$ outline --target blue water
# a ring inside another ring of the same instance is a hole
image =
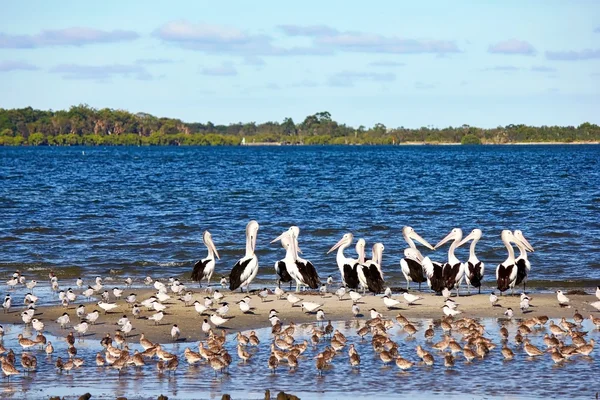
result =
[[[408,224],[434,245],[454,227],[461,227],[466,234],[476,227],[485,233],[476,250],[487,266],[487,284],[493,284],[493,268],[507,256],[499,236],[502,229],[521,229],[536,251],[529,256],[532,266],[530,281],[598,281],[600,277],[600,146],[479,146],[355,147],[117,148],[0,148],[0,273],[7,275],[18,268],[26,275],[45,275],[50,267],[67,276],[105,274],[112,270],[133,276],[188,274],[194,261],[205,256],[201,232],[210,230],[221,256],[215,275],[228,274],[234,263],[244,254],[245,226],[251,218],[261,223],[256,248],[261,267],[256,282],[273,281],[273,263],[284,256],[283,248],[269,242],[294,223],[301,228],[300,243],[304,256],[314,262],[321,276],[338,275],[334,254],[325,254],[348,230],[366,239],[369,250],[374,242],[384,242],[383,268],[392,284],[403,285],[398,263],[405,246],[400,229]],[[436,260],[446,260],[446,247],[435,252],[422,251]],[[461,260],[467,260],[468,246],[456,253]]]

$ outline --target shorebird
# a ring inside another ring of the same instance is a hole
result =
[[[108,312],[113,310],[120,306],[119,305],[115,303],[109,303],[102,301],[97,302],[98,306],[104,310],[104,314],[107,314]]]
[[[174,324],[172,327],[171,332],[171,336],[173,340],[173,341],[177,341],[179,338],[181,334],[180,330],[177,324]]]
[[[305,312],[306,313],[311,313],[323,306],[323,304],[320,304],[312,302],[305,301],[301,303],[301,307]]]
[[[215,310],[217,314],[224,317],[229,311],[229,307],[227,302],[223,302],[225,303],[221,303],[221,307],[220,307]]]
[[[207,279],[207,287],[209,287],[211,278],[214,272],[216,261],[215,257],[220,260],[220,257],[212,239],[212,234],[208,231],[203,232],[203,241],[208,250],[207,257],[195,263],[191,276],[191,280],[201,283],[202,279]]]
[[[353,290],[350,290],[349,293],[349,295],[353,303],[357,303],[362,297],[363,296],[359,293]]]
[[[14,366],[14,365],[8,362],[5,356],[1,356],[0,359],[0,367],[2,371],[7,378],[7,380],[10,380],[10,376],[20,374],[20,373]]]
[[[448,305],[444,305],[442,308],[445,315],[448,316],[455,316],[461,313],[461,311],[451,309]]]
[[[343,297],[344,297],[346,293],[346,288],[344,287],[340,287],[342,288],[337,289],[335,293],[335,294],[338,298],[341,301]]]
[[[128,320],[121,328],[121,333],[122,331],[125,335],[126,338],[130,332],[131,332],[133,328],[131,322]]]
[[[423,299],[422,297],[410,294],[405,292],[404,294],[403,292],[403,296],[408,305],[412,305],[417,301]]]
[[[84,335],[87,331],[89,327],[88,323],[84,321],[74,326],[73,329],[75,329],[78,333],[80,337]]]
[[[132,314],[134,317],[135,318],[139,318],[139,317],[141,313],[141,308],[136,304],[134,304],[132,308]]]
[[[66,325],[67,325],[70,323],[70,319],[68,313],[64,312],[61,317],[57,318],[56,322],[61,325],[61,329],[64,329]]]
[[[382,299],[385,305],[388,309],[391,309],[397,307],[400,303],[400,301],[393,299],[386,295],[382,297]]]
[[[492,290],[492,292],[489,297],[489,300],[492,307],[496,306],[498,301],[498,298],[496,294]]]
[[[212,324],[218,327],[224,324],[229,320],[224,318],[223,318],[216,314],[213,314],[210,316],[210,320]]]
[[[524,349],[527,354],[531,357],[540,356],[544,354],[544,352],[535,346],[530,343],[529,339],[524,339]]]
[[[269,290],[267,288],[263,288],[262,290],[258,292],[258,295],[261,300],[261,302],[264,302],[267,298],[269,294]]]
[[[298,303],[302,301],[303,300],[299,298],[293,294],[289,293],[287,296],[287,299],[290,304],[291,302],[291,305],[292,307]]]
[[[508,317],[508,319],[512,319],[514,314],[512,308],[508,307],[504,314],[504,315]]]
[[[205,318],[203,321],[202,326],[201,324],[201,329],[203,333],[208,334],[212,328],[211,327],[210,322],[209,324],[208,319]]]
[[[514,358],[514,354],[512,350],[505,344],[504,345],[501,351],[503,356],[505,360],[511,360]]]
[[[44,323],[35,318],[31,320],[32,327],[38,332],[39,332],[43,331],[44,327]]]
[[[163,318],[164,316],[164,314],[162,311],[158,311],[158,312],[148,317],[148,320],[153,320],[155,323],[156,326]]]
[[[239,307],[243,314],[244,313],[249,313],[250,311],[250,305],[245,299],[241,299],[238,303]]]
[[[352,313],[354,317],[357,317],[359,315],[360,311],[360,309],[358,305],[354,304],[352,306]]]
[[[325,319],[325,314],[323,310],[322,309],[318,309],[320,310],[317,310],[316,317],[318,323],[322,323]]]
[[[559,305],[562,307],[568,306],[570,299],[567,297],[563,294],[562,290],[557,290],[556,292]]]

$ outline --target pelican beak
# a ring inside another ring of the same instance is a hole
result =
[[[285,232],[281,234],[281,235],[274,239],[270,242],[271,244],[281,240],[284,235],[288,234],[288,231]]]
[[[444,244],[455,237],[455,233],[454,232],[450,232],[448,235],[437,244],[435,245],[434,250],[438,248],[442,245]]]
[[[475,234],[476,233],[472,232],[464,238],[457,246],[458,247],[459,247],[463,245],[469,241],[475,238]]]
[[[528,251],[533,252],[534,252],[534,249],[524,236],[521,236],[520,240],[523,245],[525,246]]]
[[[327,253],[328,254],[332,252],[338,248],[343,244],[345,243],[346,239],[344,236],[343,238],[338,241]]]
[[[206,244],[209,249],[214,253],[218,260],[220,257],[214,243],[211,238],[208,238],[208,240],[206,240]]]
[[[435,250],[436,249],[418,234],[417,233],[413,231],[410,235],[411,238],[417,241],[431,250]]]

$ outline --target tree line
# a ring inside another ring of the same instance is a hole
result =
[[[425,127],[414,129],[402,127],[390,128],[380,123],[368,128],[362,125],[356,128],[334,121],[329,112],[320,112],[307,116],[301,123],[295,123],[292,118],[285,118],[282,122],[248,123],[235,123],[227,125],[216,125],[211,122],[201,123],[187,123],[178,119],[159,117],[144,113],[135,113],[107,108],[97,109],[84,105],[78,105],[66,110],[53,111],[37,110],[30,107],[18,109],[0,109],[0,145],[7,146],[31,145],[35,146],[48,145],[119,145],[241,145],[243,138],[246,143],[274,143],[316,145],[341,144],[355,144],[384,145],[410,143],[444,144],[449,143],[476,144],[499,144],[525,142],[600,142],[600,129],[598,125],[585,122],[578,126],[544,126],[510,125],[487,129],[466,125],[445,128]]]

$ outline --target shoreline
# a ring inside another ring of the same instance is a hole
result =
[[[114,312],[104,315],[95,302],[85,303],[86,314],[97,308],[102,314],[95,325],[91,325],[84,339],[98,340],[107,333],[114,334],[119,327],[115,322],[125,314],[131,320],[134,328],[128,340],[137,343],[142,332],[151,341],[166,343],[171,342],[170,332],[172,325],[176,323],[181,330],[180,342],[193,344],[207,337],[201,330],[202,320],[210,316],[199,316],[193,306],[186,307],[182,301],[173,297],[165,303],[168,307],[162,321],[157,326],[146,318],[154,313],[142,307],[141,319],[134,319],[125,300],[116,301],[119,306]],[[577,309],[586,319],[591,314],[597,317],[599,312],[588,304],[597,300],[594,294],[568,294],[570,300],[570,307],[559,307],[555,294],[529,292],[532,298],[530,311],[524,314],[519,308],[520,299],[518,295],[499,296],[498,306],[492,307],[489,301],[489,293],[455,296],[451,298],[459,304],[460,317],[505,319],[504,312],[509,306],[514,310],[514,319],[530,318],[539,315],[545,315],[551,318],[571,318]],[[348,321],[356,320],[363,322],[370,319],[369,309],[374,308],[386,317],[393,318],[400,313],[410,319],[430,319],[439,320],[444,315],[442,309],[444,297],[428,293],[416,293],[423,298],[414,305],[408,306],[401,295],[394,293],[393,298],[400,301],[398,307],[390,310],[386,308],[381,297],[368,294],[362,297],[358,303],[361,312],[358,317],[354,318],[351,311],[352,303],[347,294],[341,302],[332,292],[324,296],[312,292],[302,292],[297,296],[306,301],[322,304],[325,315],[325,321]],[[228,334],[270,327],[268,316],[270,309],[278,310],[282,325],[316,323],[315,313],[305,314],[299,306],[292,306],[286,299],[278,300],[275,295],[269,295],[266,301],[262,302],[255,292],[251,292],[251,314],[243,314],[236,303],[243,298],[246,294],[223,291],[224,299],[229,305],[230,310],[227,316],[232,318],[222,326]],[[79,302],[66,309],[59,305],[38,306],[34,317],[44,322],[46,331],[63,338],[78,321],[75,312]],[[13,307],[10,313],[0,315],[0,324],[12,324],[24,326],[20,314],[22,307]],[[72,320],[67,329],[63,329],[54,321],[65,312],[69,314]],[[133,289],[131,293],[136,293],[139,303],[156,292],[149,289],[138,290]],[[203,303],[203,298],[208,294],[202,289],[193,292],[193,298]],[[222,329],[213,327],[215,333]]]

